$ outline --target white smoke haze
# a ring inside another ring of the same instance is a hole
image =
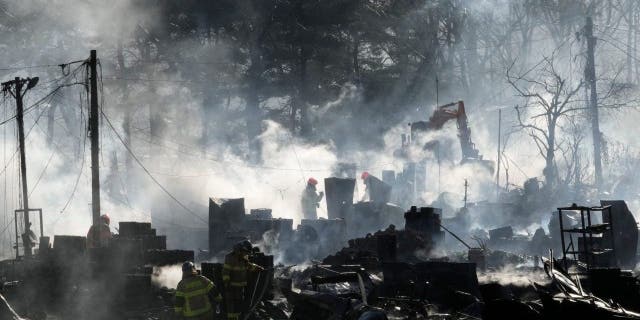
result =
[[[154,269],[151,280],[153,285],[161,288],[163,287],[171,289],[175,289],[182,278],[182,268],[180,264],[175,265],[158,267],[154,267]]]
[[[508,265],[500,269],[489,272],[478,272],[478,280],[480,284],[483,284],[496,282],[503,286],[512,285],[523,287],[532,285],[534,283],[545,284],[549,282],[549,278],[541,268],[534,271],[530,268],[519,269],[517,265]]]
[[[342,84],[336,99],[311,108],[319,138],[313,142],[296,137],[280,122],[265,120],[261,137],[263,162],[257,166],[247,160],[245,129],[227,133],[224,126],[210,125],[211,139],[204,148],[200,141],[204,123],[242,123],[245,101],[234,94],[216,102],[206,102],[197,92],[220,83],[242,81],[238,79],[210,79],[201,83],[190,81],[165,63],[145,62],[143,68],[152,72],[155,82],[129,81],[129,99],[121,102],[116,78],[120,75],[114,51],[119,38],[127,39],[158,24],[161,8],[134,1],[12,1],[3,1],[2,10],[17,18],[32,15],[40,17],[31,23],[41,45],[38,50],[28,47],[6,48],[10,59],[2,64],[20,66],[61,63],[86,58],[89,49],[97,48],[104,75],[104,110],[121,136],[125,108],[132,110],[131,148],[143,164],[168,191],[206,221],[208,197],[227,198],[245,197],[245,208],[272,208],[274,217],[300,219],[300,194],[310,176],[319,180],[318,190],[324,190],[323,182],[337,162],[355,162],[359,171],[369,171],[378,177],[383,170],[402,171],[403,161],[393,155],[401,146],[400,134],[409,134],[408,122],[428,119],[435,106],[435,99],[426,99],[414,108],[381,125],[354,116],[344,117],[341,111],[364,104],[361,90],[354,82]],[[79,122],[77,131],[65,132],[66,124],[56,118],[54,140],[63,152],[47,143],[45,120],[41,120],[26,139],[29,189],[35,188],[30,198],[30,207],[43,208],[45,234],[86,235],[91,219],[90,163],[88,142],[81,160],[86,121],[81,121],[78,95],[82,88],[66,88],[68,102]],[[470,93],[452,90],[440,91],[439,105],[464,99],[474,143],[485,159],[496,161],[498,108],[502,108],[503,144],[507,143],[500,179],[501,187],[506,184],[505,169],[509,174],[509,185],[520,185],[529,178],[541,176],[544,162],[531,138],[524,132],[516,130],[514,106],[524,104],[504,80],[504,68],[513,61],[506,61],[504,66],[494,66],[498,75],[488,91],[473,81]],[[194,228],[206,228],[205,224],[175,204],[134,161],[129,172],[126,166],[127,151],[103,120],[101,139],[102,212],[110,215],[113,227],[120,221],[150,221],[156,224],[173,224]],[[429,205],[444,191],[452,194],[452,207],[461,207],[465,178],[469,181],[469,202],[495,201],[495,177],[477,165],[459,165],[461,156],[456,124],[453,120],[440,131],[427,133],[411,146],[410,160],[427,159],[426,190],[416,205]],[[637,151],[640,146],[633,129],[640,116],[637,112],[626,109],[609,115],[603,113],[601,128],[607,138]],[[234,53],[232,45],[224,42],[204,45],[194,40],[180,40],[174,44],[197,56],[207,55],[207,64],[195,66],[214,73],[217,69],[233,67],[214,63]],[[3,225],[8,227],[2,239],[9,243],[14,236],[10,222],[14,209],[19,207],[18,169],[15,157],[3,176],[6,181]],[[533,32],[534,45],[529,52],[515,57],[517,71],[530,69],[543,56],[549,56],[557,45],[542,25]],[[467,1],[468,11],[476,13],[478,22],[487,19],[499,24],[508,24],[510,1]],[[28,94],[28,106],[48,93],[47,81],[61,76],[59,68],[10,71],[3,74],[3,80],[18,76],[41,76],[40,84]],[[574,41],[565,45],[557,54],[559,70],[575,83],[584,67],[570,56],[581,50],[581,43]],[[620,68],[615,63],[627,57],[619,52],[603,50],[597,65],[603,65],[604,87]],[[163,128],[161,136],[152,136],[148,119],[153,110],[163,110]],[[6,128],[3,158],[6,164],[16,148],[13,125]],[[380,127],[379,145],[362,144],[364,127]],[[287,104],[291,97],[272,97],[261,104],[264,109],[274,109]],[[441,150],[440,165],[433,152],[421,150],[424,142],[440,140]],[[581,147],[585,163],[592,161],[592,141],[587,133]],[[128,51],[123,54],[127,65],[140,58],[140,52]],[[3,119],[13,115],[14,103],[7,98]],[[630,209],[638,216],[640,204],[636,197],[629,200]],[[30,128],[40,108],[27,115],[25,126]],[[355,199],[361,199],[364,187],[358,178]],[[494,221],[478,220],[473,227],[486,227]],[[212,104],[221,105],[222,112],[206,111]],[[323,200],[318,214],[326,218],[326,204]],[[519,43],[505,44],[519,53]],[[499,49],[489,43],[479,43],[489,50]],[[588,133],[588,118],[580,119]],[[68,136],[74,142],[59,142]],[[208,112],[215,113],[208,120],[205,116]],[[107,192],[110,185],[117,193]],[[167,210],[154,210],[158,205]],[[409,15],[407,23],[415,23]]]

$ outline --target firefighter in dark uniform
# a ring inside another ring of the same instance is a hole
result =
[[[183,276],[176,289],[174,309],[176,319],[208,320],[213,319],[215,308],[222,300],[222,296],[216,288],[213,282],[205,277],[198,274],[194,264],[191,262],[185,262],[182,267]]]
[[[107,214],[102,214],[99,219],[99,223],[91,226],[88,232],[87,237],[87,247],[92,248],[107,247],[112,238],[112,234],[110,228],[110,218]]]
[[[247,295],[251,294],[247,289],[248,272],[263,271],[263,268],[249,261],[249,256],[252,251],[252,244],[248,241],[244,241],[235,245],[232,251],[225,256],[225,261],[223,267],[222,275],[224,286],[225,302],[227,315],[227,319],[232,320],[238,320],[243,313],[247,311],[245,303]]]

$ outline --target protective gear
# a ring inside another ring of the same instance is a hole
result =
[[[110,220],[107,215],[102,215],[100,218],[100,223],[96,225],[92,225],[89,230],[87,234],[87,248],[107,247],[112,237],[109,225]]]
[[[321,192],[317,193],[315,184],[308,183],[307,186],[303,192],[301,198],[301,206],[303,214],[304,219],[309,219],[313,220],[317,219],[317,213],[315,209],[319,207],[319,203],[322,199],[325,193]]]
[[[361,178],[362,180],[366,180],[369,176],[370,174],[369,173],[365,171],[366,172],[364,172],[361,174]]]
[[[174,312],[177,317],[189,319],[212,319],[214,312],[213,305],[220,303],[222,300],[222,296],[217,290],[213,282],[205,277],[195,274],[188,274],[181,280],[176,289],[175,297]],[[183,267],[189,264],[194,265],[188,261]]]
[[[247,249],[246,245],[252,246],[249,241],[243,241],[235,246],[233,251],[229,253],[225,256],[225,261],[223,266],[222,275],[225,291],[225,295],[227,318],[231,320],[239,319],[244,311],[244,304],[247,292],[246,288],[248,278],[246,273],[253,271],[264,270],[263,268],[250,262],[248,255],[252,248]]]
[[[246,240],[234,244],[233,251],[242,251],[248,253],[252,251],[252,247],[253,247],[250,241]]]
[[[309,178],[307,183],[310,185],[313,185],[314,186],[318,184],[318,182],[315,178],[311,177],[312,178]]]
[[[196,269],[194,263],[189,261],[184,263],[183,262],[182,268],[182,272],[185,273],[193,273],[195,270]]]

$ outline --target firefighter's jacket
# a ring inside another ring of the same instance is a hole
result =
[[[301,205],[303,213],[303,217],[306,219],[310,219],[314,220],[317,219],[317,213],[316,209],[319,205],[319,202],[323,199],[323,194],[316,193],[316,188],[312,186],[308,185],[304,190],[301,197]]]
[[[213,314],[212,300],[218,303],[223,299],[220,294],[216,289],[214,283],[205,277],[196,274],[186,277],[181,280],[176,288],[174,309],[177,316],[188,319],[195,319],[200,318],[205,315]]]
[[[87,248],[107,247],[112,238],[112,236],[109,225],[102,223],[96,225],[92,225],[89,230],[87,236]]]
[[[235,251],[233,251],[225,256],[225,261],[222,272],[223,282],[227,285],[234,287],[246,287],[248,279],[247,275],[248,271],[253,271],[260,270],[262,267],[250,262],[247,253]]]

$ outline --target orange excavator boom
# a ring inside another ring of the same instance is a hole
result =
[[[411,136],[413,141],[418,132],[422,132],[438,130],[442,129],[447,122],[454,119],[457,121],[458,135],[462,152],[463,162],[466,160],[481,160],[482,158],[471,139],[471,130],[469,127],[465,108],[463,100],[437,107],[433,114],[431,116],[428,121],[422,121],[411,123]]]

